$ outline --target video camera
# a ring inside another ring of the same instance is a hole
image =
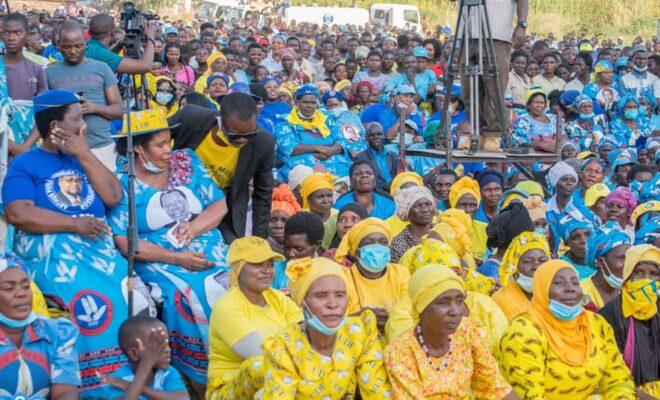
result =
[[[148,21],[155,20],[155,16],[150,12],[143,12],[136,8],[135,4],[131,2],[126,2],[122,4],[121,21],[121,26],[125,33],[125,55],[130,58],[138,59],[140,56],[141,48],[141,44],[146,38],[144,32]]]

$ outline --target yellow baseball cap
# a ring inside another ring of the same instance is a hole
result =
[[[259,237],[244,237],[234,240],[230,246],[227,255],[227,262],[229,265],[233,265],[241,261],[243,261],[253,264],[258,264],[273,259],[282,261],[286,259],[284,256],[272,250],[267,240]]]
[[[160,132],[177,126],[179,125],[169,125],[165,114],[158,108],[144,110],[131,112],[130,125],[132,135],[139,135]],[[113,136],[119,138],[127,136],[128,126],[128,116],[126,113],[123,118],[123,125],[122,132]]]
[[[542,94],[547,100],[547,95],[543,90],[542,88],[538,86],[534,86],[527,91],[525,95],[525,101],[528,102],[530,98],[537,94]]]
[[[644,214],[648,212],[660,212],[660,201],[651,201],[638,205],[634,210],[631,216],[631,219],[634,225],[636,225],[638,218]]]
[[[609,195],[610,191],[606,185],[601,183],[597,183],[590,187],[585,193],[585,204],[587,207],[591,207],[596,204],[598,200]]]
[[[598,158],[598,154],[595,153],[591,151],[583,151],[579,153],[578,154],[576,158],[579,160],[583,160],[589,158],[594,157]]]
[[[593,52],[593,46],[589,43],[585,43],[587,42],[583,43],[579,46],[579,51],[582,52]]]

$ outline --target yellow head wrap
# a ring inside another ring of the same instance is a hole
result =
[[[441,265],[447,267],[461,269],[460,259],[456,252],[447,243],[427,237],[423,237],[420,244],[412,249],[411,261],[409,267],[411,274],[423,266],[431,264]]]
[[[502,286],[507,286],[509,279],[517,270],[518,264],[521,256],[528,251],[533,250],[542,250],[549,260],[551,258],[549,245],[547,239],[543,236],[534,232],[524,232],[515,237],[507,249],[504,255],[499,268],[499,275]]]
[[[577,275],[574,267],[568,262],[561,260],[551,260],[544,263],[536,270],[533,280],[533,293],[530,306],[522,315],[529,319],[541,328],[550,348],[555,352],[560,360],[569,365],[580,366],[585,362],[591,349],[591,334],[589,320],[590,312],[583,312],[577,317],[568,321],[559,320],[549,311],[548,306],[550,301],[549,292],[554,276],[561,270],[567,268],[572,270]]]
[[[211,66],[216,60],[222,58],[226,60],[226,56],[221,52],[216,52],[208,56],[207,63],[207,69],[204,74],[204,76],[207,76],[212,73]]]
[[[407,183],[414,183],[418,186],[424,186],[423,178],[418,174],[414,172],[404,172],[396,175],[392,181],[390,187],[390,193],[393,198],[401,187],[403,185]]]
[[[547,207],[542,197],[534,195],[522,201],[525,207],[526,207],[529,213],[530,217],[532,221],[536,221],[540,219],[547,219],[546,212]]]
[[[631,247],[626,251],[623,274],[624,283],[622,290],[622,310],[625,318],[632,316],[639,320],[647,320],[651,318],[658,312],[657,305],[657,294],[648,278],[631,280],[629,278],[637,264],[646,261],[654,262],[660,265],[660,250],[654,246],[649,244],[644,244]]]
[[[307,257],[295,260],[289,262],[286,269],[286,274],[289,279],[289,289],[292,300],[299,306],[301,306],[309,288],[317,279],[326,276],[336,276],[342,279],[346,286],[346,279],[343,271],[343,267],[332,260],[324,257],[312,258]]]
[[[268,243],[265,239],[258,237],[243,237],[233,241],[228,250],[227,257],[227,263],[233,267],[230,273],[229,280],[231,286],[238,285],[238,278],[242,269],[246,263],[259,264],[272,259],[283,261],[285,258],[280,254],[273,251]]]
[[[455,207],[455,206],[458,201],[463,195],[468,194],[472,195],[477,201],[477,203],[480,203],[481,198],[479,185],[476,180],[466,176],[464,176],[452,185],[449,194],[449,202],[451,207]]]
[[[411,312],[414,319],[418,321],[421,314],[430,303],[438,296],[449,290],[454,289],[465,292],[463,281],[455,272],[450,269],[440,265],[430,264],[421,267],[413,273],[409,281],[409,294],[412,304],[412,308]]]
[[[334,190],[334,176],[328,173],[315,172],[305,178],[302,182],[300,186],[300,193],[303,200],[303,210],[309,210],[309,204],[308,197],[315,191],[323,189],[327,189]]]
[[[389,242],[391,239],[391,234],[389,230],[389,226],[382,220],[378,218],[367,218],[354,225],[343,237],[335,253],[335,260],[342,262],[347,255],[355,256],[360,242],[367,236],[373,233],[380,233],[386,236]]]
[[[544,193],[541,185],[534,181],[530,180],[526,180],[518,183],[513,189],[519,189],[529,194],[527,195],[537,195],[543,197]]]
[[[469,215],[462,210],[454,209],[449,209],[440,215],[438,223],[431,229],[438,233],[443,240],[452,247],[461,258],[465,256],[469,251],[472,245],[472,237],[473,231],[472,220]],[[450,228],[453,234],[448,234],[447,229]]]
[[[636,226],[638,218],[644,214],[652,211],[656,212],[660,212],[660,201],[650,201],[645,203],[638,205],[634,210],[631,216],[631,220],[634,226]]]
[[[335,87],[334,88],[335,91],[340,91],[347,88],[351,88],[352,86],[351,80],[345,79],[336,83]]]

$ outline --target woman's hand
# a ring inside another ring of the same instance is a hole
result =
[[[72,134],[65,131],[57,126],[53,128],[50,134],[50,140],[62,150],[70,155],[78,158],[83,155],[87,154],[91,152],[86,137],[84,136],[85,126],[84,123],[77,134]]]
[[[206,270],[214,266],[214,264],[204,258],[204,254],[200,253],[196,253],[191,251],[185,251],[183,252],[175,253],[175,264],[192,271],[199,271]]]
[[[185,246],[192,242],[195,238],[199,236],[200,233],[191,222],[186,221],[180,223],[176,231],[176,236]]]
[[[95,241],[105,233],[109,233],[110,229],[108,225],[96,218],[84,216],[84,217],[73,218],[73,228],[74,232],[83,237],[89,238]]]

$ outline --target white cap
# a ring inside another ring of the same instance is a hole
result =
[[[299,186],[306,177],[314,173],[314,170],[310,167],[303,165],[298,165],[289,171],[288,175],[288,179],[289,187],[293,190]]]

